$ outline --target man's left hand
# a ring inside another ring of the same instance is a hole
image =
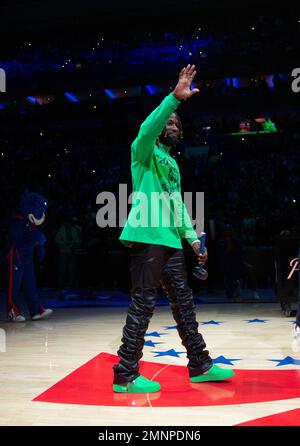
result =
[[[196,241],[198,242],[193,243],[192,247],[194,251],[198,258],[198,262],[202,264],[205,264],[208,258],[208,254],[207,249],[206,247],[205,250],[204,254],[201,254],[200,251],[200,241]]]

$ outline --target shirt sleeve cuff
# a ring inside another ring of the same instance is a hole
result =
[[[175,97],[173,93],[174,92],[171,92],[168,97],[169,97],[172,102],[172,105],[173,103],[176,108],[181,102],[182,101],[176,98]]]

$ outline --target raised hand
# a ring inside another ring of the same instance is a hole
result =
[[[192,65],[192,67],[189,63],[188,66],[182,69],[179,75],[179,79],[177,84],[173,92],[173,94],[177,100],[185,100],[189,98],[196,93],[200,93],[198,88],[193,88],[191,91],[191,84],[196,74],[195,65]]]

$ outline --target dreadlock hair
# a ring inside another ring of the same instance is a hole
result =
[[[180,117],[177,112],[173,112],[173,113],[176,117],[178,121],[178,125],[180,132],[180,139],[183,139],[183,135],[182,122]]]

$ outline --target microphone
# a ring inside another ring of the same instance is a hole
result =
[[[193,270],[193,275],[196,277],[201,280],[206,280],[208,276],[208,272],[203,268],[203,264],[201,263],[199,263],[199,265],[194,267]],[[205,246],[206,234],[205,232],[201,232],[199,239],[200,241],[200,253],[203,254],[205,253]]]

